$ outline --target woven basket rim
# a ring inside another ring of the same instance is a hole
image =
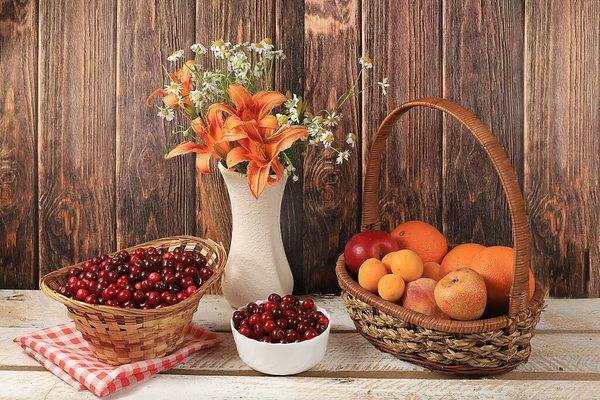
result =
[[[399,305],[385,300],[361,287],[348,273],[343,254],[338,259],[335,269],[338,280],[342,289],[348,292],[358,299],[387,314],[400,319],[410,324],[416,325],[426,329],[449,333],[482,333],[512,327],[517,320],[506,315],[491,318],[468,321],[449,320],[433,317],[414,311],[410,310]],[[535,293],[532,299],[529,303],[528,313],[534,314],[543,306],[544,290],[539,281],[536,281],[536,288]],[[516,318],[520,318],[519,314]]]
[[[169,247],[185,243],[189,243],[202,244],[212,250],[217,257],[213,275],[196,292],[179,303],[159,309],[132,309],[102,305],[93,305],[69,298],[58,293],[49,287],[49,282],[62,277],[67,273],[70,268],[79,267],[88,260],[72,265],[60,268],[45,275],[40,279],[40,290],[49,297],[67,306],[67,308],[86,313],[99,313],[119,316],[142,317],[153,317],[158,318],[168,316],[196,305],[206,292],[220,277],[224,273],[227,255],[223,245],[212,240],[186,235],[181,235],[162,238],[122,249],[131,252],[138,248],[157,247]],[[117,250],[108,254],[112,254],[122,250]]]

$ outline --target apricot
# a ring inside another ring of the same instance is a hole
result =
[[[439,263],[433,262],[427,262],[423,264],[423,272],[422,277],[425,278],[429,278],[438,281],[443,278],[444,275],[442,267]]]
[[[377,293],[378,289],[378,283],[380,279],[388,273],[387,269],[383,263],[376,258],[371,258],[366,260],[362,263],[358,272],[358,282],[361,287],[374,293]]]
[[[399,300],[402,296],[404,292],[405,288],[405,283],[403,279],[398,275],[394,274],[387,274],[380,279],[378,283],[378,292],[381,298],[388,301],[395,302]]]
[[[402,298],[402,305],[406,308],[427,315],[438,318],[449,319],[437,305],[435,301],[434,292],[437,282],[429,278],[421,278],[414,281],[407,283],[404,294]]]
[[[410,282],[419,279],[423,273],[423,262],[416,252],[406,249],[387,254],[382,260],[382,263],[386,265],[390,272],[399,275],[406,282]]]
[[[436,303],[441,310],[451,318],[464,321],[473,320],[477,319],[482,316],[486,307],[487,299],[487,293],[485,281],[481,275],[475,271],[469,268],[461,268],[452,271],[443,277],[437,284],[434,291],[434,296]]]

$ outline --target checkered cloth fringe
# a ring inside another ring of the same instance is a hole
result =
[[[202,327],[191,324],[186,334],[183,346],[178,350],[166,357],[121,365],[109,365],[98,360],[89,349],[86,342],[72,322],[43,329],[24,336],[15,338],[14,342],[20,345],[26,353],[42,364],[45,368],[80,392],[86,388],[98,396],[102,397],[133,384],[144,380],[155,374],[173,367],[184,360],[194,352],[214,346],[223,340],[217,335]]]

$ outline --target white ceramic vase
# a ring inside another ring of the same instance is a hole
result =
[[[232,307],[239,308],[252,301],[266,300],[269,294],[276,293],[283,295],[293,293],[293,276],[284,249],[280,227],[280,215],[282,199],[288,177],[286,173],[276,185],[268,185],[258,199],[254,198],[248,185],[247,176],[228,170],[219,163],[219,168],[227,187],[231,203],[233,222],[232,239],[222,283],[223,294]]]

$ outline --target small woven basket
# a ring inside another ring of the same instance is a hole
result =
[[[154,247],[158,249],[165,248],[170,251],[182,245],[188,250],[197,250],[206,257],[208,266],[215,272],[196,292],[180,303],[157,310],[130,309],[98,305],[90,305],[61,295],[55,290],[67,281],[68,270],[73,267],[80,267],[83,263],[59,269],[44,276],[40,282],[40,288],[47,296],[66,305],[68,314],[96,357],[107,364],[117,365],[162,357],[175,351],[183,344],[184,336],[201,299],[208,289],[219,279],[225,268],[226,254],[223,246],[208,239],[202,239],[190,236],[177,236],[156,240],[126,249],[131,253],[138,248]]]
[[[413,107],[429,107],[443,112],[456,119],[472,133],[488,155],[499,177],[509,204],[515,251],[515,263],[513,282],[511,287],[508,315],[493,318],[470,321],[447,320],[428,316],[387,301],[364,289],[348,274],[343,255],[337,260],[336,273],[347,309],[358,331],[377,348],[401,359],[413,362],[435,371],[463,375],[488,375],[506,372],[527,361],[531,351],[530,341],[543,307],[544,292],[540,283],[536,281],[536,290],[532,300],[528,301],[529,258],[529,227],[523,199],[516,176],[504,151],[492,133],[469,111],[451,101],[435,98],[425,98],[408,102],[398,107],[387,116],[377,131],[369,155],[364,187],[361,231],[380,229],[379,200],[380,160],[387,138],[400,117]]]

